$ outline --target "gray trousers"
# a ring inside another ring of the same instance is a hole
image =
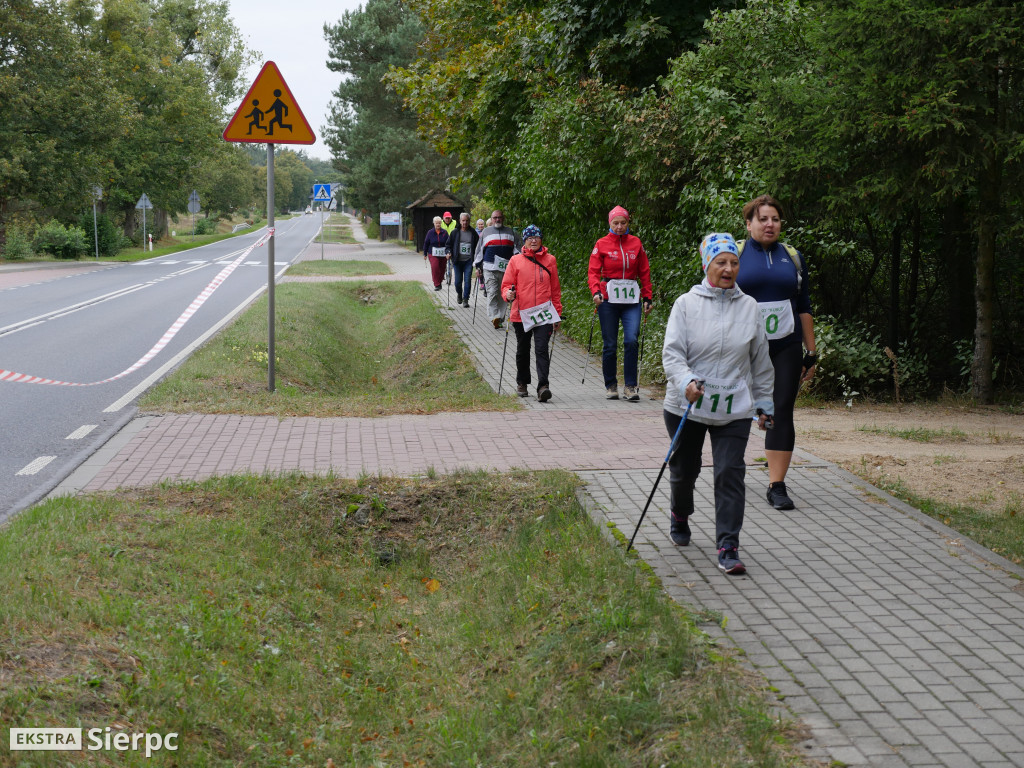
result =
[[[670,479],[670,511],[677,520],[688,517],[694,512],[694,487],[701,470],[703,445],[707,432],[711,435],[713,467],[717,548],[738,547],[740,531],[744,520],[745,492],[745,468],[744,454],[750,431],[750,420],[742,419],[713,426],[687,419],[675,451],[669,461]],[[664,419],[670,437],[674,435],[681,420],[679,416],[664,410]]]
[[[506,314],[507,304],[501,296],[501,283],[504,276],[504,271],[489,270],[484,269],[483,273],[484,277],[485,288],[487,292],[487,303],[488,319],[493,321],[495,319],[504,319]]]

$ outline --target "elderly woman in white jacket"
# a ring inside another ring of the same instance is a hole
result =
[[[771,426],[774,377],[765,330],[756,301],[734,284],[740,266],[737,245],[730,234],[709,234],[699,246],[706,279],[675,301],[667,324],[663,349],[663,366],[669,381],[664,402],[664,416],[669,435],[675,435],[681,420],[686,416],[678,447],[670,459],[671,516],[670,538],[678,547],[690,544],[691,533],[688,521],[694,510],[693,490],[701,468],[701,454],[706,433],[711,435],[714,476],[718,564],[728,575],[746,572],[738,553],[745,503],[745,449],[755,413],[761,430]]]

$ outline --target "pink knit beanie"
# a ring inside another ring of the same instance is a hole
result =
[[[629,213],[624,207],[620,206],[615,206],[608,214],[609,225],[614,218],[619,216],[623,216],[629,221],[630,217]]]

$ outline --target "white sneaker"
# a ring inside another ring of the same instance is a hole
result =
[[[634,387],[624,387],[624,399],[634,402],[639,401],[640,397],[639,388],[638,386]]]
[[[617,388],[606,388],[606,399],[613,400],[619,399],[619,394]]]

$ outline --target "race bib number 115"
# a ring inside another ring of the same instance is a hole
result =
[[[560,322],[560,318],[551,301],[549,301],[525,310],[520,310],[520,315],[523,325],[523,330],[528,331],[536,325],[554,324]]]

